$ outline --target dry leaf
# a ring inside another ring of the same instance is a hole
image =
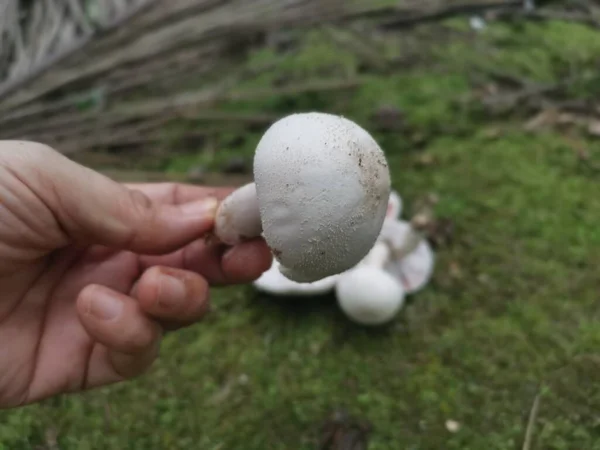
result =
[[[590,135],[596,137],[600,137],[600,120],[589,120],[587,130]]]
[[[449,273],[451,277],[456,279],[460,279],[463,277],[463,273],[461,268],[459,264],[455,261],[451,261],[449,268]]]
[[[461,426],[459,422],[452,420],[447,420],[445,424],[447,430],[452,433],[455,433],[459,431]]]
[[[368,422],[350,417],[345,411],[335,411],[323,426],[321,438],[318,448],[320,450],[368,450],[368,437],[373,428]]]
[[[417,165],[423,167],[428,167],[433,165],[437,162],[435,156],[432,155],[428,153],[424,153],[417,156]]]
[[[502,131],[500,128],[494,127],[490,127],[486,129],[485,129],[483,133],[484,137],[488,139],[496,139],[502,135]]]
[[[455,225],[452,219],[444,217],[440,217],[433,220],[426,231],[426,236],[427,238],[435,248],[441,248],[450,245],[455,235]]]
[[[540,112],[535,116],[528,121],[527,121],[523,128],[527,131],[536,131],[550,127],[554,125],[558,122],[559,118],[559,112],[554,109],[545,109]]]

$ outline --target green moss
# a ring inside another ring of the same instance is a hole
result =
[[[322,30],[312,30],[302,35],[295,48],[291,51],[280,53],[271,48],[263,48],[253,51],[249,57],[248,66],[251,70],[259,70],[266,67],[275,66],[252,81],[240,84],[239,88],[263,86],[268,82],[274,82],[279,79],[284,82],[303,81],[312,77],[335,76],[349,77],[356,74],[357,66],[356,58],[350,49],[342,48],[330,39]]]
[[[492,69],[498,72],[509,72],[541,82],[552,82],[567,74],[576,74],[589,68],[600,55],[600,45],[596,31],[583,25],[554,21],[544,21],[535,23],[529,22],[512,24],[498,23],[490,23],[483,31],[476,33],[472,39],[455,40],[449,45],[438,48],[437,55],[458,68],[469,66]],[[449,27],[463,32],[467,32],[465,19],[454,19],[448,22]]]

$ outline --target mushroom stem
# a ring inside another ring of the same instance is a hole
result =
[[[363,262],[364,265],[371,267],[383,269],[389,260],[392,255],[392,249],[388,243],[381,241],[377,241],[374,245],[372,249],[364,259]]]
[[[262,232],[262,225],[255,183],[249,183],[239,188],[229,195],[220,205],[216,214],[214,230],[215,236],[222,242],[228,245],[234,245],[244,241],[250,239],[260,236]]]
[[[415,251],[424,238],[423,234],[417,230],[411,227],[406,236],[401,246],[397,247],[391,247],[390,250],[396,258],[400,259],[404,258],[410,254]]]
[[[428,214],[417,214],[412,218],[408,232],[406,234],[404,239],[400,245],[394,245],[388,238],[385,242],[389,245],[392,253],[395,258],[400,259],[404,258],[416,250],[422,241],[426,239],[425,231],[430,224],[431,219]]]

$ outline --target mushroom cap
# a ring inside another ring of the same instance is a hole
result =
[[[386,214],[390,190],[390,176],[385,154],[373,138],[362,128],[350,120],[331,114],[311,112],[291,115],[277,121],[264,134],[257,147],[254,159],[254,174],[264,238],[282,267],[281,272],[292,281],[311,282],[346,271],[356,265],[369,251],[378,237]]]
[[[280,263],[274,258],[271,267],[252,283],[259,290],[272,295],[281,296],[304,296],[321,295],[333,290],[338,279],[339,275],[330,276],[311,283],[297,283],[285,277],[280,271]]]
[[[403,288],[396,278],[385,271],[376,267],[361,266],[343,275],[336,284],[336,297],[341,310],[354,322],[364,325],[379,325],[391,321],[404,304],[405,293]]]
[[[424,238],[419,244],[415,250],[403,258],[394,258],[393,251],[390,258],[384,267],[385,271],[389,273],[401,282],[407,294],[411,294],[420,290],[428,283],[432,276],[434,267],[435,259],[434,251],[429,244]],[[380,236],[392,245],[392,247],[401,245],[410,229],[411,225],[406,221],[389,218],[386,219],[382,228]]]

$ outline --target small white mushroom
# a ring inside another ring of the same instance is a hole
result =
[[[353,269],[341,275],[336,285],[336,297],[341,310],[353,321],[362,325],[380,325],[392,320],[404,304],[405,292],[401,283],[392,275],[385,271],[384,267],[390,256],[390,249],[384,242],[378,241],[366,257]]]
[[[392,219],[386,219],[383,226],[380,234],[380,238],[387,242],[394,249],[394,255],[396,259],[401,259],[407,256],[416,250],[419,245],[426,239],[422,231],[423,227],[423,222],[420,215],[411,220],[411,224],[406,227],[399,228],[398,223],[402,222]]]
[[[385,270],[401,282],[407,294],[412,294],[423,288],[431,278],[434,266],[434,252],[422,233],[416,225],[402,220],[386,219],[380,235],[380,240],[388,246],[390,252],[385,264]],[[418,216],[413,222],[419,222]]]
[[[402,199],[396,191],[392,190],[389,197],[387,213],[386,214],[386,218],[390,218],[399,219],[402,212],[403,206]]]
[[[366,325],[378,325],[392,320],[404,303],[405,296],[416,292],[424,287],[430,279],[433,272],[434,254],[421,232],[410,223],[392,218],[386,218],[379,238],[369,253],[355,268],[340,276],[336,286],[337,301],[344,313],[355,322]]]
[[[291,115],[279,120],[268,129],[258,144],[254,158],[254,182],[235,191],[222,202],[216,217],[215,236],[223,242],[232,245],[244,240],[263,235],[279,264],[281,273],[289,279],[298,282],[313,282],[345,271],[356,265],[371,249],[379,234],[386,214],[390,192],[390,175],[385,155],[374,139],[362,128],[350,120],[334,115],[314,112]]]
[[[279,269],[280,265],[278,261],[274,259],[271,267],[252,283],[258,290],[274,296],[312,296],[325,294],[333,290],[338,279],[339,275],[334,275],[309,283],[299,283],[291,280],[282,275]]]

